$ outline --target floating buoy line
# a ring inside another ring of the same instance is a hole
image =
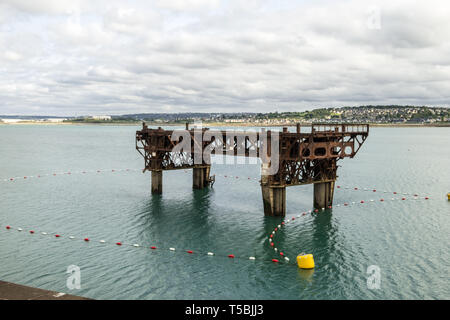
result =
[[[0,181],[5,182],[11,182],[28,180],[33,179],[37,179],[46,177],[63,176],[68,176],[80,174],[80,175],[96,173],[105,173],[128,172],[142,172],[142,169],[133,169],[127,168],[125,169],[108,169],[86,170],[68,171],[64,171],[26,176],[27,175],[0,179]],[[405,195],[412,195],[417,197],[420,196],[416,193],[402,193],[394,191],[378,190],[377,188],[359,187],[353,187],[337,185],[335,189],[360,191],[371,192]],[[223,178],[228,179],[241,180],[260,181],[260,178],[247,176],[239,176],[219,174],[215,174],[214,176]],[[188,174],[188,170],[184,169],[183,172]]]
[[[139,171],[142,172],[142,170],[140,169],[100,169],[96,170],[92,170],[74,171],[65,171],[61,172],[61,171],[57,172],[41,174],[39,174],[27,176],[26,175],[0,179],[0,181],[5,182],[11,182],[27,180],[32,179],[37,179],[46,177],[61,176],[74,175],[79,174],[84,175],[82,174],[100,173],[104,173],[127,172],[135,172]]]
[[[353,187],[337,185],[335,190],[346,190],[368,192],[380,194],[389,194],[395,196],[390,198],[389,197],[340,203],[326,208],[317,209],[305,211],[289,217],[285,217],[272,231],[266,238],[267,243],[275,255],[271,259],[249,255],[248,256],[236,255],[232,253],[220,253],[212,251],[196,250],[191,249],[142,244],[117,241],[109,241],[101,239],[62,234],[57,232],[39,231],[33,228],[15,227],[10,225],[0,226],[2,230],[12,231],[15,230],[24,234],[45,236],[57,239],[61,238],[88,243],[94,242],[103,245],[108,245],[116,247],[130,247],[143,249],[147,249],[152,252],[163,252],[161,251],[180,253],[192,255],[202,255],[212,257],[220,257],[232,259],[255,261],[256,260],[280,264],[294,265],[303,258],[312,259],[312,255],[308,255],[298,256],[296,260],[288,257],[283,249],[276,245],[275,239],[277,234],[288,226],[298,221],[302,218],[323,212],[334,207],[351,207],[377,203],[385,203],[391,201],[406,201],[431,200],[429,196],[421,196],[417,193],[403,193],[395,191],[379,190],[375,188],[369,188]],[[143,172],[139,169],[118,169],[102,170],[97,170],[70,171],[19,177],[5,178],[0,181],[7,182],[11,182],[30,179],[64,175],[97,173],[134,172]],[[236,179],[245,180],[259,181],[259,178],[216,174],[215,176],[236,180]],[[188,170],[183,171],[188,173]]]
[[[109,241],[102,239],[98,240],[97,238],[68,235],[54,232],[42,231],[32,228],[19,227],[8,225],[4,226],[0,226],[2,230],[12,231],[16,231],[34,236],[42,236],[65,239],[66,239],[88,243],[98,243],[102,245],[108,245],[116,247],[129,247],[147,249],[153,252],[167,251],[178,253],[196,255],[213,256],[231,259],[235,259],[255,261],[256,260],[261,261],[274,262],[273,259],[270,259],[253,256],[248,256],[236,255],[232,253],[220,253],[211,251],[195,250],[177,247],[168,247],[152,245],[144,245],[136,243],[132,243],[119,241]]]

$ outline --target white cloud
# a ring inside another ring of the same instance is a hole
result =
[[[32,113],[66,115],[107,113],[201,111],[244,111],[299,110],[322,106],[396,103],[401,104],[449,105],[450,80],[449,5],[444,1],[377,1],[367,2],[352,0],[338,2],[318,1],[211,1],[201,0],[179,1],[40,1],[2,0],[0,7],[0,114],[27,114]],[[380,28],[368,28],[368,20],[373,12],[379,12]]]

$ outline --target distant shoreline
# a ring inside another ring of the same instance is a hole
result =
[[[0,122],[0,126],[23,125],[42,125],[46,126],[69,125],[92,126],[92,125],[113,126],[141,126],[143,121],[129,122],[91,122],[50,122],[26,121],[24,122],[20,122],[8,123]],[[227,123],[215,122],[211,123],[203,122],[203,127],[295,127],[295,124],[265,124],[243,123]],[[417,127],[450,127],[450,123],[432,124],[390,124],[388,123],[384,124],[374,123],[376,124],[368,123],[372,127],[394,127],[398,128]],[[147,125],[152,127],[173,126],[184,126],[184,123],[158,123],[146,122]],[[333,123],[323,123],[323,125],[340,125]],[[300,124],[305,127],[311,125],[310,123]],[[192,126],[195,124],[191,123],[189,124]]]

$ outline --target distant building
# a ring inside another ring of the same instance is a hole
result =
[[[47,119],[43,119],[43,121],[55,123],[62,122],[68,119],[64,118],[49,118]]]
[[[96,120],[111,120],[112,118],[111,116],[105,115],[94,115],[96,116],[92,116],[89,118]]]
[[[9,118],[5,119],[1,119],[2,122],[7,123],[16,123],[21,122],[30,121],[32,120],[16,119],[12,118]]]

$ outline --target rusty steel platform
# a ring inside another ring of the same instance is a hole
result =
[[[337,161],[346,158],[353,158],[367,139],[369,132],[369,124],[313,124],[307,127],[297,124],[295,132],[289,132],[286,126],[281,132],[262,129],[260,132],[232,130],[211,130],[207,128],[190,128],[187,123],[185,130],[165,130],[160,127],[153,129],[143,123],[142,130],[136,131],[136,149],[143,156],[145,163],[143,171],[152,171],[152,193],[162,193],[162,174],[163,170],[187,169],[192,168],[194,172],[193,187],[200,189],[208,186],[212,180],[210,176],[211,155],[222,155],[260,158],[262,162],[261,183],[265,215],[285,215],[285,187],[306,184],[314,184],[314,208],[331,207],[333,197],[334,183],[337,178]]]

